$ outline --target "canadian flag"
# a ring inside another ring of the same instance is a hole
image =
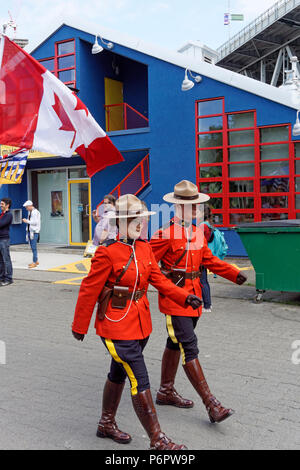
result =
[[[90,177],[107,166],[115,164],[124,160],[121,154],[92,116],[82,101],[65,85],[42,65],[7,37],[0,35],[0,144],[7,145],[49,153],[64,157],[70,157],[76,152],[86,161],[87,172]]]

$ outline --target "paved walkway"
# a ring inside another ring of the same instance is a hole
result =
[[[245,271],[249,276],[247,285],[238,286],[220,278],[210,277],[214,312],[202,315],[197,327],[200,360],[212,390],[222,403],[235,409],[236,413],[227,421],[218,425],[210,425],[203,405],[180,367],[176,381],[178,391],[195,401],[195,407],[189,411],[170,407],[156,407],[162,428],[174,441],[184,443],[191,449],[300,449],[300,328],[300,302],[299,293],[286,301],[281,293],[266,293],[266,301],[256,305],[251,301],[255,293],[253,269]],[[62,285],[54,282],[75,276],[71,273],[51,271],[22,269],[22,263],[27,262],[24,254],[13,253],[15,280],[13,284],[0,290],[1,317],[0,322],[0,349],[5,347],[6,361],[0,364],[1,387],[0,398],[0,449],[97,449],[121,451],[125,449],[108,439],[98,439],[95,434],[101,407],[101,395],[110,362],[107,352],[95,334],[92,320],[88,334],[82,344],[71,336],[71,325],[79,287],[75,285]],[[157,307],[157,292],[152,288],[148,295],[153,319],[153,332],[144,352],[154,395],[159,386],[161,357],[166,339],[164,320]],[[133,412],[129,390],[127,383],[117,417],[120,428],[132,433],[133,441],[125,448],[128,456],[134,449],[148,449],[148,438]],[[80,262],[81,255],[61,253],[55,260],[60,267],[65,262]],[[45,255],[42,266],[52,269],[54,260],[52,252],[49,259]],[[247,268],[248,260],[234,260]]]

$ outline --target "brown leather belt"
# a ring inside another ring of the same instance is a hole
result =
[[[188,279],[194,280],[200,277],[201,277],[202,270],[198,270],[200,271],[186,272],[185,273],[185,278]]]
[[[201,277],[202,272],[202,268],[198,271],[187,272],[178,270],[174,271],[170,270],[171,271],[167,271],[164,269],[162,269],[162,273],[167,277],[169,278],[172,277],[172,273],[176,273],[176,275],[182,275],[185,279],[189,279],[194,280],[200,277]]]

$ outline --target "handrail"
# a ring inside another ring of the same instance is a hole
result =
[[[118,198],[122,195],[121,192],[121,188],[122,184],[126,181],[140,168],[141,172],[141,185],[138,190],[133,193],[135,195],[139,193],[150,181],[149,162],[149,152],[123,179],[109,194],[115,195],[113,194],[117,192],[117,198]],[[97,209],[103,204],[103,200],[97,205]],[[145,164],[146,166],[146,172],[147,174],[145,176]]]
[[[292,10],[296,7],[300,5],[300,0],[280,0],[264,12],[254,20],[237,33],[231,38],[220,46],[217,50],[219,56],[218,61],[222,60],[226,56],[228,55],[250,39],[254,37],[267,27]]]
[[[124,125],[124,130],[132,129],[136,127],[129,127],[128,122],[128,116],[127,109],[129,109],[134,112],[134,113],[145,121],[146,121],[147,127],[149,123],[149,119],[145,117],[145,116],[128,104],[124,102],[122,103],[112,104],[108,105],[104,105],[105,110],[107,114],[107,129],[106,129],[109,133],[110,129],[110,108],[117,107],[123,107]],[[123,129],[119,129],[117,130],[121,130]]]

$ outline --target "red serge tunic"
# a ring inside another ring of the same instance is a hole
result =
[[[188,248],[186,254],[176,266],[176,268],[188,272],[198,271],[202,265],[211,271],[235,283],[239,271],[238,269],[214,256],[208,247],[206,239],[203,232],[203,227],[198,227],[191,225],[187,229],[180,220],[175,217],[168,226],[157,231],[153,236],[150,242],[153,252],[157,261],[161,261],[166,269],[170,269],[179,258],[186,248]],[[202,307],[194,310],[190,307],[183,309],[170,299],[159,294],[159,307],[161,312],[168,315],[186,316],[195,317],[201,316],[202,311]],[[186,279],[184,288],[190,293],[198,296],[202,298],[200,279]]]
[[[82,281],[77,302],[72,326],[72,330],[86,335],[98,297],[106,282],[113,284],[127,263],[133,250],[132,245],[117,241],[105,246],[100,246],[92,259],[90,273]],[[110,301],[105,318],[100,321],[96,316],[95,325],[96,333],[104,338],[116,340],[133,340],[147,338],[152,330],[152,325],[148,299],[145,293],[139,301],[132,301],[131,306],[129,298],[124,309],[113,309]],[[173,298],[172,303],[180,305],[183,310],[186,299],[189,294],[186,290],[176,286],[161,273],[149,243],[141,240],[136,240],[133,246],[137,263],[138,271],[134,260],[133,260],[118,285],[129,287],[129,292],[133,291],[138,273],[136,290],[140,290],[144,288],[147,293],[149,282],[164,295]]]

